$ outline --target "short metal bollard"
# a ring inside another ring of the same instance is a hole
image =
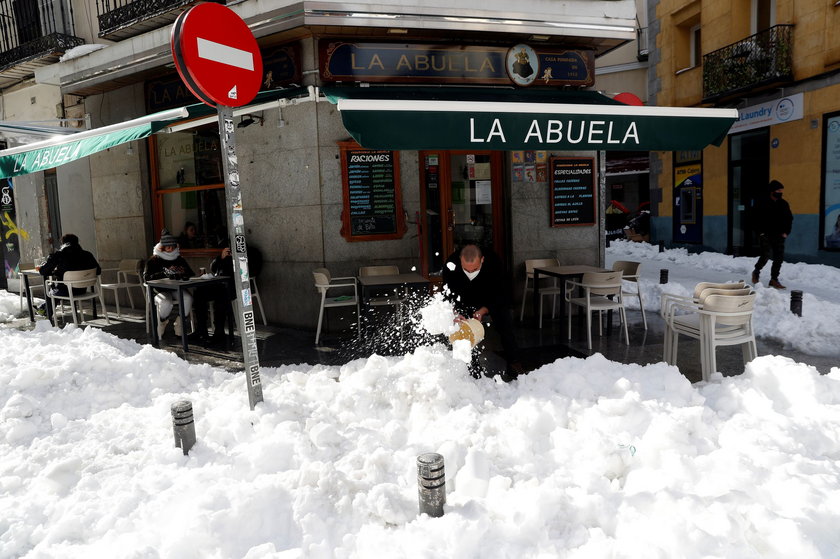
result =
[[[661,269],[660,272],[660,278],[659,283],[662,284],[667,284],[669,280],[668,275],[670,274],[669,273],[668,269]]]
[[[443,456],[437,453],[426,453],[417,457],[419,510],[420,514],[427,514],[432,517],[443,517],[443,507],[446,502],[445,475]]]
[[[661,254],[662,253],[665,251],[665,245],[663,240],[659,240],[661,241],[658,241],[658,250]]]
[[[184,455],[188,455],[189,451],[196,442],[196,437],[192,404],[189,400],[181,400],[171,404],[171,411],[173,423],[175,446],[182,448]]]
[[[803,292],[800,290],[792,290],[791,292],[790,309],[792,313],[800,317],[802,316],[802,302]]]

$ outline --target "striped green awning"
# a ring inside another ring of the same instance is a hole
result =
[[[125,122],[15,147],[0,151],[0,179],[12,177],[49,169],[134,140],[145,138],[175,123],[216,114],[216,109],[202,103],[164,111]],[[283,98],[297,97],[308,93],[307,88],[278,89],[259,93],[249,105],[240,109],[246,111],[252,107]]]
[[[332,87],[323,89],[329,100],[337,104],[345,127],[362,147],[374,149],[413,149],[548,150],[568,151],[581,150],[654,151],[699,150],[711,144],[720,145],[738,116],[737,109],[720,109],[634,106],[622,104],[594,92],[572,92],[537,90],[506,90],[458,88],[423,88],[397,87],[363,88]]]

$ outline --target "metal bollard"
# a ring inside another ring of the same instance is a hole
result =
[[[419,510],[420,514],[427,514],[432,517],[443,517],[443,506],[446,501],[445,474],[443,456],[437,453],[426,453],[417,457]]]
[[[173,423],[175,446],[182,448],[184,455],[188,455],[189,451],[196,442],[196,437],[192,404],[189,400],[181,400],[171,404],[171,411]]]
[[[659,240],[661,241],[658,241],[658,250],[661,254],[662,253],[665,251],[665,245],[663,240]]]
[[[800,290],[792,290],[791,292],[790,309],[792,313],[800,317],[802,316],[802,302],[803,292]]]
[[[660,278],[659,283],[662,284],[667,284],[669,280],[668,279],[669,272],[668,269],[661,269],[660,272]]]

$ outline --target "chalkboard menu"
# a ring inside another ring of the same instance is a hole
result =
[[[340,142],[344,203],[344,210],[342,216],[342,235],[349,241],[361,241],[393,239],[402,237],[406,229],[399,182],[399,152],[384,150],[371,150],[363,149],[354,142]]]
[[[550,218],[552,227],[559,227],[573,225],[591,225],[596,223],[595,204],[596,199],[595,192],[594,158],[566,158],[552,157],[550,161]]]

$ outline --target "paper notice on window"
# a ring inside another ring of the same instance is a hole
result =
[[[484,180],[491,179],[491,167],[489,161],[484,163],[476,163],[472,166],[474,175],[470,177],[478,180]]]
[[[486,205],[492,203],[492,196],[491,181],[487,180],[482,180],[480,181],[476,181],[475,185],[476,191],[476,205]]]

